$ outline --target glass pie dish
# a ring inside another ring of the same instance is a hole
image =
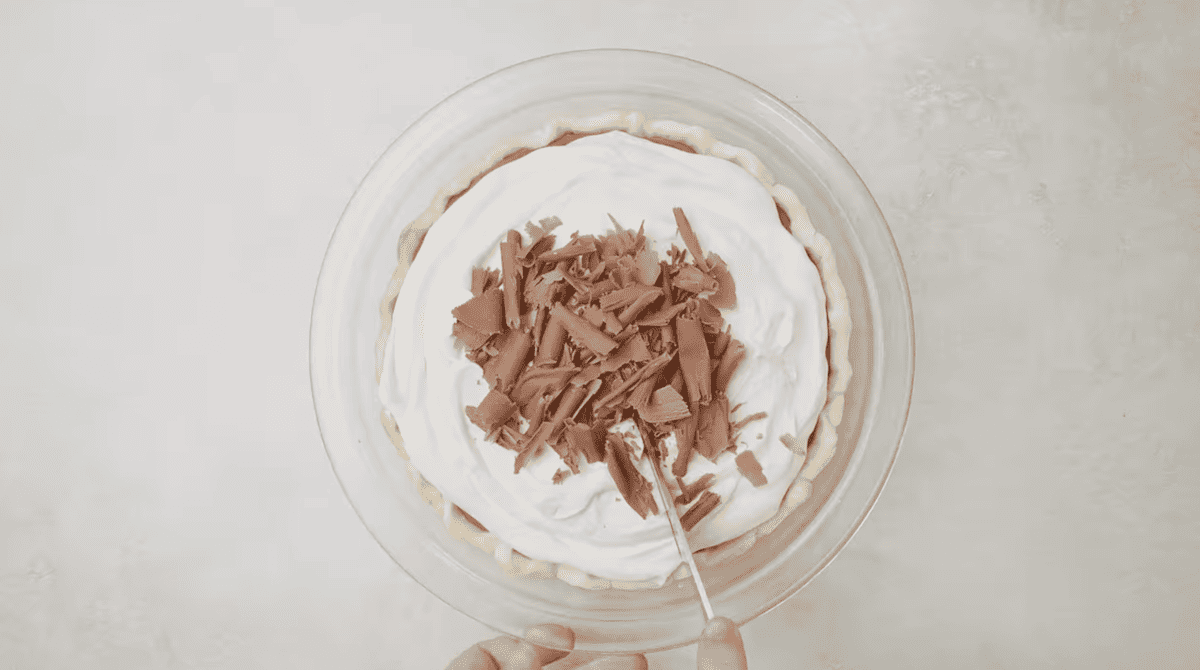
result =
[[[557,117],[585,118],[620,110],[703,127],[723,142],[749,150],[804,203],[814,228],[830,242],[850,306],[850,379],[834,457],[814,482],[810,498],[727,569],[701,570],[716,612],[743,624],[775,606],[804,586],[845,546],[879,495],[899,449],[911,395],[914,356],[911,308],[901,262],[885,220],[862,181],[838,151],[814,127],[778,99],[734,75],[691,60],[649,52],[598,50],[551,55],[506,68],[467,86],[427,112],[387,149],[356,190],[334,231],[318,279],[310,336],[310,369],[315,408],[325,448],[349,500],[378,542],[408,574],[452,607],[500,631],[516,636],[533,623],[558,622],[576,629],[578,649],[597,651],[652,651],[693,643],[704,625],[690,580],[671,580],[663,588],[639,590],[585,590],[555,579],[520,578],[504,573],[491,556],[454,537],[409,478],[406,461],[397,453],[381,422],[375,372],[381,298],[396,265],[398,250],[414,249],[411,227],[442,187],[512,137],[524,135]]]

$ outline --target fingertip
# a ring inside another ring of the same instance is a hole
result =
[[[500,667],[495,658],[488,652],[478,645],[474,645],[458,657],[447,666],[446,670],[500,670]]]
[[[702,633],[702,638],[714,641],[723,641],[730,637],[731,633],[736,633],[737,629],[734,623],[729,618],[717,616],[711,619],[705,627]]]
[[[572,629],[558,624],[540,624],[527,629],[525,636],[526,640],[537,646],[560,650],[569,651],[573,649],[575,641],[575,635]]]
[[[747,661],[740,633],[732,621],[723,617],[716,617],[707,624],[700,637],[697,652],[697,666],[705,670],[747,670]]]

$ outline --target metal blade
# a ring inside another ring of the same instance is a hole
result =
[[[672,497],[663,477],[661,470],[662,464],[651,454],[650,459],[655,478],[656,485],[664,504],[666,514],[670,524],[676,545],[683,560],[687,565],[694,581],[701,603],[706,623],[713,618],[714,614],[704,585],[701,579]]]

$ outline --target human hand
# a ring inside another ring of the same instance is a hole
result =
[[[747,660],[743,642],[739,631],[732,621],[724,617],[714,617],[706,626],[698,642],[697,659],[697,670],[747,670]]]
[[[575,641],[574,632],[569,628],[555,624],[541,624],[525,631],[525,640],[505,636],[484,641],[473,646],[448,665],[447,670],[540,670],[554,664],[554,668],[586,670],[648,670],[648,664],[644,655],[616,656],[582,656],[558,649],[572,649]],[[557,663],[561,658],[564,663]]]
[[[572,649],[574,644],[574,634],[571,629],[555,624],[543,624],[526,630],[525,642],[511,637],[500,637],[482,642],[470,648],[451,663],[446,670],[540,670],[561,659],[564,663],[553,666],[564,670],[648,670],[648,664],[644,655],[594,657],[571,654],[557,649]],[[748,670],[743,642],[736,626],[728,618],[716,617],[707,624],[698,642],[697,659],[697,670]]]

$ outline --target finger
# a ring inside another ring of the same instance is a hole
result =
[[[739,631],[732,621],[724,617],[715,617],[706,626],[698,642],[697,663],[698,670],[747,670],[747,661],[743,644]]]
[[[535,667],[547,665],[568,655],[574,646],[575,638],[574,632],[569,628],[556,624],[540,624],[526,630],[525,637],[528,642],[534,645],[540,665]]]
[[[639,654],[637,655],[607,656],[595,660],[580,668],[580,670],[648,670],[649,666],[646,656]]]
[[[471,647],[453,661],[447,666],[446,670],[502,670],[494,657],[482,648],[481,643]]]

